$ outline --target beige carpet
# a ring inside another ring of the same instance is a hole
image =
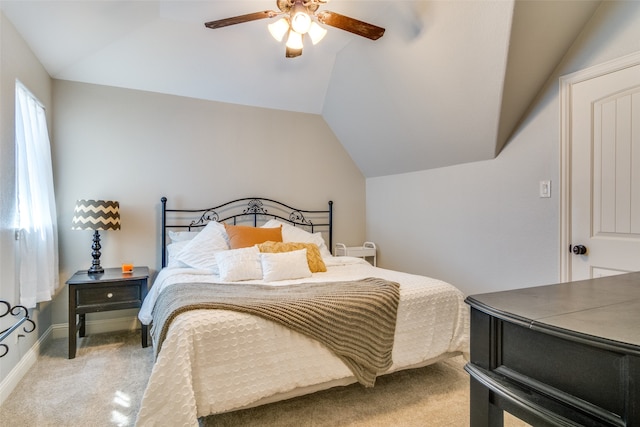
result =
[[[55,340],[43,353],[34,366],[0,408],[0,426],[129,426],[133,425],[153,362],[152,348],[141,349],[139,333],[123,332],[90,336],[82,339],[75,359],[67,359],[67,339]],[[284,426],[307,427],[352,426],[468,426],[469,378],[463,368],[464,360],[458,357],[424,368],[387,375],[379,378],[374,388],[368,389],[356,384],[256,408],[208,417],[201,420],[201,426]],[[511,427],[527,425],[506,413],[504,424]]]

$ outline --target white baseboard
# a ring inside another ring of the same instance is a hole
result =
[[[40,349],[46,345],[52,336],[53,327],[49,327],[45,332],[33,345],[21,359],[16,366],[12,369],[4,380],[0,384],[0,405],[2,405],[24,376],[35,363],[40,353]]]
[[[6,400],[17,385],[24,376],[35,363],[41,351],[51,339],[68,338],[68,323],[53,325],[40,337],[0,384],[0,406]],[[135,330],[140,328],[137,317],[123,317],[121,318],[87,321],[86,326],[86,335],[123,330]]]

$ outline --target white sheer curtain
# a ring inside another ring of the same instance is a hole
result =
[[[39,301],[50,301],[59,283],[58,268],[57,221],[54,193],[51,154],[44,106],[20,82],[16,81],[15,123],[16,145],[16,166],[18,207],[17,212],[17,226],[20,231],[18,243],[19,247],[19,266],[20,304],[32,309]]]

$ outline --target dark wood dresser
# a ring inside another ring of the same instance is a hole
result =
[[[534,426],[619,426],[640,427],[640,272],[603,278],[470,296],[465,300],[471,307],[471,359],[465,368],[471,377],[471,393],[470,414],[472,427],[503,425],[503,409]]]

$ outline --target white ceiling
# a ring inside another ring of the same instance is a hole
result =
[[[316,46],[306,43],[302,57],[285,59],[285,46],[271,38],[266,28],[269,18],[213,30],[204,27],[204,22],[264,10],[278,10],[275,0],[60,1],[0,0],[0,6],[53,78],[158,92],[230,103],[322,115],[366,177],[414,171],[493,158],[500,151],[540,89],[600,2],[596,0],[437,0],[425,1],[333,0],[320,7],[386,28],[385,35],[376,42],[330,27],[326,38]]]

